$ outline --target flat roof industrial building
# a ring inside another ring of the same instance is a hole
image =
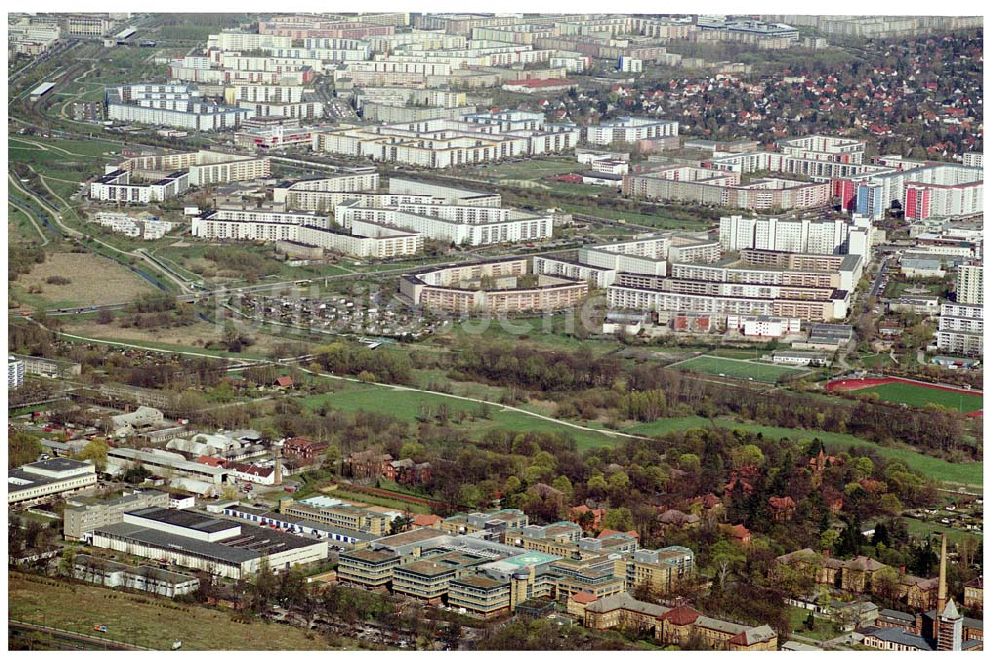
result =
[[[156,508],[125,512],[123,522],[95,529],[93,539],[93,545],[152,559],[165,560],[180,566],[209,572],[229,578],[243,578],[257,572],[265,562],[273,570],[287,569],[292,566],[327,559],[328,543],[276,530],[243,524],[192,511]]]

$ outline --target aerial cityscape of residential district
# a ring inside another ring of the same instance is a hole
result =
[[[30,13],[8,12],[8,650],[513,651],[984,651],[984,339],[983,16],[486,13]]]

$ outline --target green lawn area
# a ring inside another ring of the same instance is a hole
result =
[[[545,158],[499,164],[461,170],[460,176],[478,178],[487,178],[493,180],[528,180],[537,179],[578,170],[583,170],[584,166],[571,157],[564,158],[556,157],[547,157]]]
[[[908,531],[911,536],[922,537],[929,535],[936,534],[945,533],[950,541],[954,544],[958,540],[966,538],[971,536],[980,541],[983,541],[983,534],[970,532],[963,530],[948,527],[940,523],[926,521],[914,518],[904,517],[903,519],[907,526]]]
[[[867,368],[873,368],[880,364],[885,367],[892,367],[896,365],[888,354],[883,352],[884,353],[870,354],[860,357],[860,361],[863,366]]]
[[[881,400],[889,402],[905,404],[916,407],[922,407],[932,403],[957,410],[963,413],[983,409],[983,399],[982,395],[967,394],[930,387],[897,382],[858,390],[851,392],[877,396]]]
[[[52,152],[65,157],[65,151],[77,156],[98,157],[106,157],[105,153],[111,152],[120,153],[123,144],[98,139],[86,140],[74,140],[45,138],[33,136],[9,136],[9,160],[14,159],[19,151]],[[32,144],[36,143],[48,147],[49,151],[43,151]]]
[[[435,510],[415,499],[411,501],[404,501],[380,497],[338,488],[334,489],[327,487],[322,490],[323,494],[346,500],[350,502],[371,504],[395,510],[417,514],[433,514]]]
[[[585,449],[613,444],[618,438],[596,432],[582,430],[520,412],[509,411],[495,406],[490,407],[490,418],[480,418],[480,404],[457,397],[443,396],[366,384],[355,384],[332,393],[310,396],[302,399],[302,403],[308,408],[315,409],[327,402],[335,409],[349,412],[366,411],[387,414],[406,421],[416,421],[425,405],[434,411],[440,404],[446,404],[452,412],[464,411],[473,416],[460,425],[472,439],[477,439],[490,430],[499,428],[517,431],[562,432],[571,436],[581,448]]]
[[[11,241],[20,241],[34,243],[40,243],[41,239],[38,231],[34,225],[30,222],[28,216],[21,210],[8,202],[8,239]],[[36,220],[39,224],[41,227],[41,220]]]
[[[671,366],[673,369],[688,370],[705,374],[726,376],[770,383],[774,383],[783,377],[803,374],[808,371],[803,369],[732,358],[723,358],[718,356],[702,355]]]
[[[624,211],[609,207],[603,207],[596,203],[589,205],[564,203],[560,201],[557,205],[568,213],[588,215],[592,215],[613,220],[623,220],[628,223],[665,229],[700,230],[707,227],[708,223],[695,220],[679,220],[664,216],[628,211]]]
[[[161,597],[136,593],[125,593],[100,587],[46,579],[39,576],[30,576],[12,571],[8,575],[9,618],[17,620],[140,645],[158,650],[169,650],[174,640],[182,640],[184,650],[320,650],[329,648],[328,644],[316,634],[291,626],[254,621],[246,624],[235,622],[227,612],[169,601]],[[93,628],[95,624],[105,624],[109,628],[107,634],[97,634]]]
[[[900,460],[931,478],[944,483],[981,487],[983,483],[983,462],[953,463],[914,451],[880,445],[851,435],[814,430],[766,426],[753,423],[743,423],[727,418],[711,419],[695,416],[662,419],[625,428],[627,432],[650,436],[698,428],[717,427],[761,434],[766,437],[774,439],[788,438],[794,441],[810,441],[815,438],[821,439],[831,450],[843,450],[852,446],[873,448],[885,457]]]
[[[832,622],[814,617],[815,622],[813,630],[805,629],[804,623],[810,613],[808,610],[801,608],[788,606],[790,624],[790,628],[793,633],[799,634],[817,640],[823,641],[831,639],[842,634],[844,632],[839,632]]]

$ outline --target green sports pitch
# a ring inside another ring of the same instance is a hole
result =
[[[810,371],[802,368],[782,366],[766,363],[706,355],[701,355],[675,364],[670,367],[705,374],[757,381],[767,383],[775,383],[784,377],[804,374]]]
[[[936,388],[931,386],[924,386],[900,382],[895,382],[858,390],[854,393],[875,395],[883,401],[907,404],[914,407],[923,407],[929,404],[936,404],[965,413],[983,409],[983,399],[982,395]]]

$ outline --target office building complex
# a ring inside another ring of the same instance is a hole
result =
[[[122,522],[124,514],[129,511],[153,507],[169,508],[170,496],[166,493],[154,490],[138,490],[106,499],[90,498],[69,498],[63,514],[63,527],[64,537],[68,540],[84,540],[91,536],[95,529],[107,525]]]
[[[63,495],[97,485],[97,476],[95,466],[92,462],[82,462],[67,458],[54,458],[24,465],[8,471],[8,505],[31,503],[54,496]]]
[[[238,523],[191,511],[152,507],[124,512],[123,521],[95,529],[93,536],[93,546],[146,558],[158,560],[232,579],[242,579],[255,575],[265,566],[275,571],[323,560],[327,557],[329,543],[270,529]]]

